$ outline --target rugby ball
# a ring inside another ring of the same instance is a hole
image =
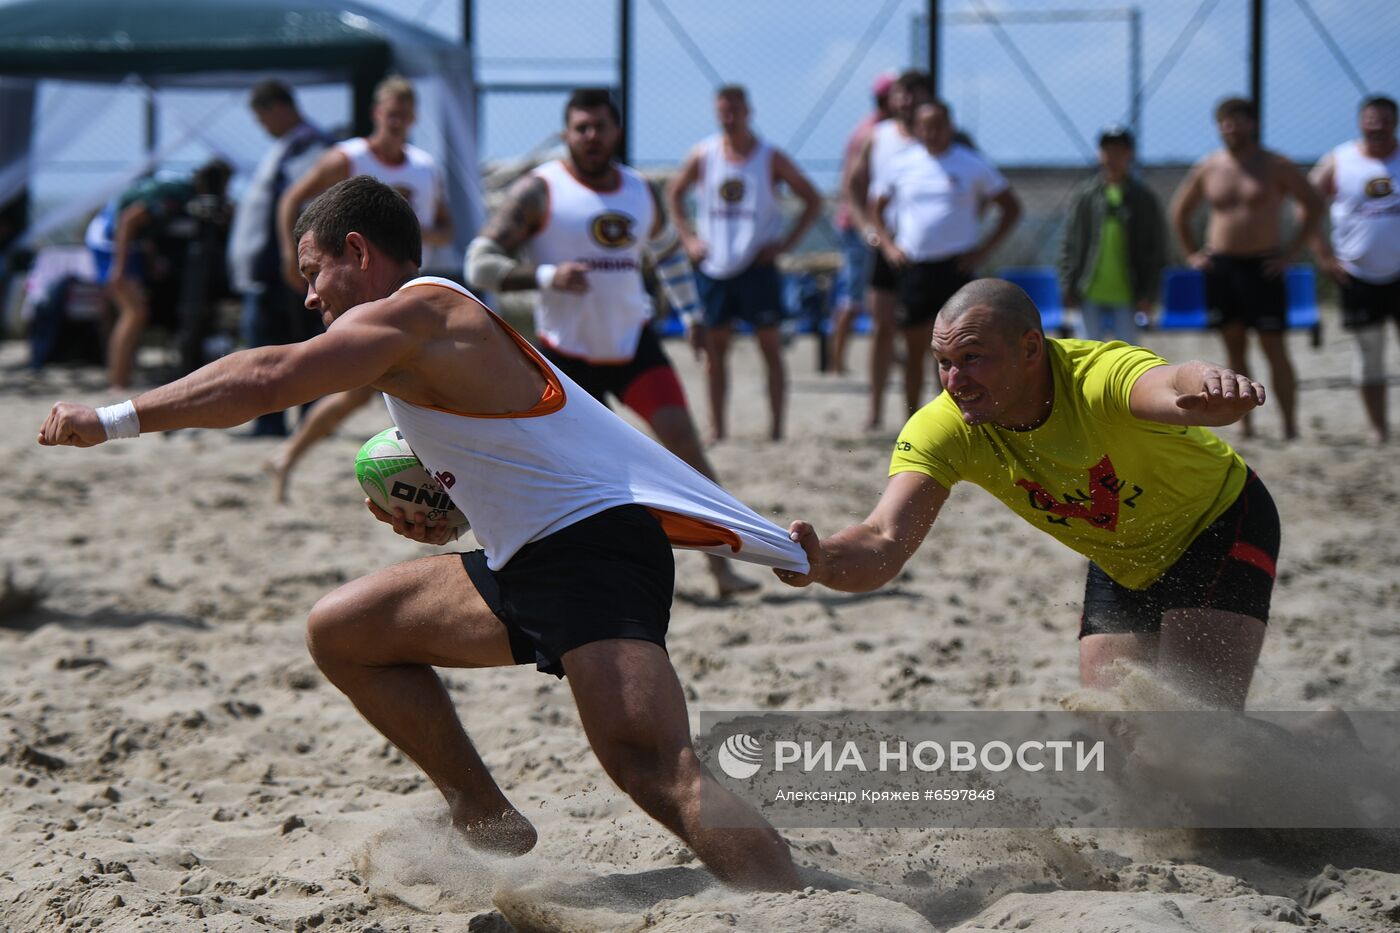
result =
[[[410,522],[416,512],[424,512],[430,524],[445,522],[452,527],[462,527],[468,524],[466,517],[455,505],[443,485],[424,468],[397,427],[390,427],[366,441],[357,454],[355,466],[356,477],[362,490],[371,501],[392,514],[396,508],[402,508]]]

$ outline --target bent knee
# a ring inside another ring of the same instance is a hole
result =
[[[307,618],[306,643],[312,655],[317,661],[347,655],[354,646],[363,641],[367,618],[367,601],[358,583],[350,583],[319,598]]]

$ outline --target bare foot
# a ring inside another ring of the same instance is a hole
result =
[[[522,855],[533,849],[537,841],[537,832],[527,819],[513,807],[499,814],[483,818],[453,816],[453,825],[473,848],[499,855],[514,857]]]
[[[284,505],[287,501],[287,491],[290,474],[290,466],[284,453],[280,449],[262,463],[262,470],[273,479],[274,493],[274,501]]]
[[[707,447],[717,445],[725,440],[725,434],[723,430],[713,428],[705,435],[704,443]]]
[[[726,599],[739,594],[760,590],[760,583],[741,576],[734,571],[728,561],[710,554],[710,570],[715,582],[719,599]]]

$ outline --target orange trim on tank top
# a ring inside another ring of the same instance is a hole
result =
[[[500,328],[504,330],[536,365],[546,381],[541,397],[530,409],[520,412],[490,413],[467,413],[432,405],[419,406],[448,414],[471,418],[496,419],[537,417],[552,414],[562,409],[567,401],[564,389],[557,376],[549,364],[529,342],[506,322],[478,300],[459,292],[455,289],[437,282],[420,282],[408,287],[430,286],[443,288],[470,299],[480,306]]]
[[[675,546],[693,548],[728,546],[735,554],[741,551],[742,543],[738,535],[731,529],[697,518],[648,506],[648,510],[657,519],[668,539]]]

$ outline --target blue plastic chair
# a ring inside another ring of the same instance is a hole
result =
[[[1321,322],[1317,296],[1317,286],[1314,268],[1309,265],[1296,265],[1289,268],[1286,275],[1287,311],[1287,323],[1289,328],[1311,329],[1311,345],[1318,348],[1321,344]]]
[[[1002,269],[998,274],[1000,278],[1009,281],[1023,289],[1033,301],[1041,313],[1043,329],[1048,333],[1054,333],[1065,326],[1065,315],[1061,301],[1058,277],[1053,269],[1045,267]]]
[[[1207,319],[1204,278],[1199,271],[1189,268],[1172,268],[1165,271],[1163,287],[1163,309],[1156,326],[1161,330],[1182,329],[1203,329],[1207,327]]]

